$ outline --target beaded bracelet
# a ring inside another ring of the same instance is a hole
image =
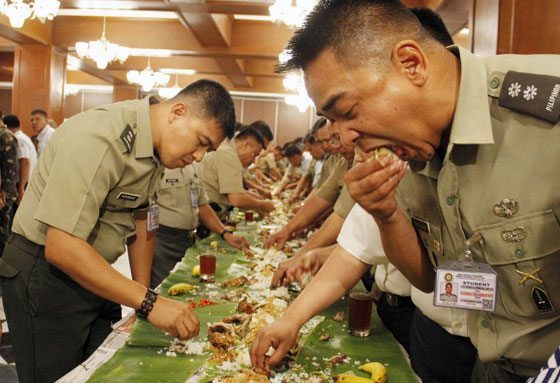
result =
[[[146,319],[152,310],[155,303],[158,297],[157,293],[151,289],[147,289],[147,291],[145,297],[143,301],[138,309],[136,309],[136,315],[141,318]]]

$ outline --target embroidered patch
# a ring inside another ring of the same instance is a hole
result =
[[[136,136],[131,126],[129,125],[128,124],[121,134],[120,137],[126,147],[128,152],[130,153],[133,147],[135,140],[135,136]]]
[[[554,123],[557,123],[560,118],[560,77],[525,73],[510,71],[505,75],[501,89],[499,99],[499,105],[519,112],[530,114],[541,119]]]

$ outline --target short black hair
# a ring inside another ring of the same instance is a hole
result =
[[[270,127],[265,121],[261,120],[257,120],[248,125],[249,126],[256,128],[262,136],[263,138],[269,141],[273,141],[274,137],[274,136]]]
[[[416,8],[410,8],[410,11],[417,17],[420,22],[422,26],[434,39],[438,41],[445,46],[453,45],[454,43],[453,39],[448,30],[441,16],[434,11],[428,8],[424,7],[418,7]]]
[[[214,81],[206,79],[202,79],[188,85],[179,92],[176,96],[171,99],[167,100],[173,102],[182,97],[192,97],[198,103],[196,112],[201,113],[204,117],[216,119],[225,136],[230,139],[234,134],[236,121],[234,104],[230,94],[222,85]]]
[[[9,114],[11,115],[7,115],[2,118],[3,122],[8,128],[12,128],[12,129],[16,128],[20,128],[20,122],[19,118],[15,115]]]
[[[305,137],[303,142],[307,144],[315,144],[316,140],[314,135],[310,132],[308,133],[307,133]]]
[[[302,152],[300,148],[295,144],[290,144],[284,149],[283,153],[285,157],[289,157],[302,154]]]
[[[39,114],[45,117],[46,118],[48,118],[47,112],[45,110],[41,109],[33,109],[30,114],[30,115]]]
[[[278,73],[301,69],[305,70],[309,64],[328,48],[332,48],[336,58],[345,64],[352,66],[357,66],[366,63],[377,63],[384,58],[387,62],[392,54],[390,50],[397,42],[407,39],[412,39],[421,44],[434,40],[420,25],[418,20],[403,3],[397,0],[321,0],[307,17],[302,27],[296,31],[287,46],[287,51],[291,54],[291,58],[286,62],[275,67]]]
[[[256,128],[251,126],[247,126],[238,133],[236,134],[235,139],[243,139],[254,138],[263,148],[265,147],[265,143],[264,139],[260,133]]]
[[[312,135],[315,135],[319,129],[323,128],[327,123],[327,119],[325,117],[321,117],[314,123],[310,131]]]
[[[245,125],[244,124],[240,122],[236,122],[235,125],[235,132],[238,132],[242,130],[247,126]]]

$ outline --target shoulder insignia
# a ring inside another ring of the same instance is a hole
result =
[[[121,139],[125,145],[127,149],[127,152],[130,153],[134,145],[136,134],[130,125],[127,125],[125,129],[122,132],[120,136]]]
[[[560,103],[559,99],[560,91],[560,77],[510,71],[505,74],[499,97],[499,105],[506,108],[531,115],[555,124],[560,120]]]

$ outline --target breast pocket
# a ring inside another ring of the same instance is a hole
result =
[[[441,258],[445,256],[443,246],[441,224],[438,222],[426,220],[415,216],[411,216],[412,223],[424,246],[427,252],[431,262],[435,269],[440,261],[441,263]]]
[[[552,210],[546,210],[517,217],[498,224],[483,226],[478,229],[482,236],[483,240],[481,245],[487,261],[498,274],[498,286],[499,299],[506,312],[515,317],[522,318],[539,318],[545,316],[558,315],[560,299],[560,278],[558,274],[560,269],[560,226]]]
[[[120,209],[135,209],[140,207],[147,206],[148,200],[146,190],[139,190],[127,188],[116,188],[109,193],[106,199],[106,205],[113,210]]]
[[[186,204],[187,202],[186,190],[185,185],[180,182],[169,182],[165,179],[166,182],[161,182],[159,192],[158,200],[160,204],[165,205],[176,208]],[[172,179],[174,181],[177,179]]]

